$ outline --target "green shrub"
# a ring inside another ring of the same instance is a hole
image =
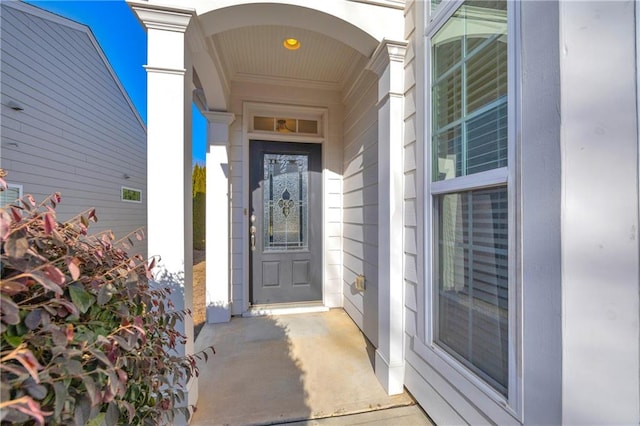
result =
[[[206,220],[205,216],[206,212],[206,193],[198,192],[193,199],[193,248],[199,250],[206,250]]]
[[[170,289],[151,288],[153,260],[149,263],[139,255],[129,256],[125,251],[144,235],[138,230],[117,243],[111,231],[88,236],[89,223],[98,219],[93,209],[63,223],[56,222],[55,207],[60,201],[60,194],[54,194],[39,205],[28,195],[14,205],[0,210],[0,236],[2,241],[0,295],[0,375],[0,418],[3,423],[72,424],[170,424],[179,411],[188,419],[194,408],[185,406],[183,385],[198,373],[197,360],[208,358],[206,351],[195,355],[179,356],[176,348],[186,340],[174,327],[190,312],[175,311],[168,297]]]
[[[195,164],[192,171],[192,184],[193,218],[193,248],[199,250],[206,250],[206,167]]]

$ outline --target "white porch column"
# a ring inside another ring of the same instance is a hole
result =
[[[172,298],[177,309],[192,309],[193,290],[192,281],[192,212],[191,167],[192,158],[191,127],[191,67],[185,44],[185,33],[194,11],[172,7],[162,7],[146,3],[129,2],[129,6],[135,12],[147,31],[148,54],[147,73],[147,155],[148,221],[147,226],[148,254],[159,258],[154,274],[156,284],[162,287],[170,286],[173,290]],[[187,343],[181,349],[181,353],[193,353],[193,319],[187,315],[184,322],[178,326],[187,337]],[[197,381],[193,380],[186,385],[188,405],[195,404],[197,400]]]
[[[223,112],[203,112],[208,121],[207,133],[206,174],[206,307],[207,323],[214,323],[230,321],[231,305],[229,263],[230,242],[229,237],[229,167],[227,148],[229,141],[229,127],[235,118],[234,114]]]
[[[374,54],[368,67],[378,75],[378,240],[378,281],[378,346],[375,359],[375,371],[378,379],[389,394],[397,394],[403,392],[404,376],[404,325],[403,242],[403,165],[402,150],[403,146],[404,58],[407,43],[384,40]]]

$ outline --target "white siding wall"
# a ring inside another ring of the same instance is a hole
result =
[[[408,42],[405,58],[405,118],[404,154],[404,256],[405,308],[405,332],[407,336],[406,342],[409,343],[416,334],[418,329],[418,289],[419,285],[418,272],[418,266],[422,260],[417,256],[425,254],[417,242],[421,240],[418,234],[419,229],[417,225],[418,206],[423,197],[418,198],[417,188],[423,188],[423,184],[418,178],[418,153],[422,151],[422,146],[418,146],[417,137],[420,133],[418,128],[423,119],[416,110],[415,100],[417,96],[416,78],[421,54],[416,60],[416,49],[422,49],[421,37],[416,31],[415,19],[416,7],[415,2],[407,2],[405,12],[405,36]],[[411,351],[410,346],[405,351]]]
[[[561,81],[563,213],[562,217],[563,379],[563,422],[567,424],[640,424],[640,362],[639,335],[640,327],[638,225],[638,149],[636,87],[638,75],[634,58],[636,54],[635,24],[638,2],[560,2]]]
[[[405,3],[405,36],[408,43],[405,59],[405,91],[404,186],[404,273],[405,297],[405,385],[431,417],[437,422],[447,422],[451,424],[460,424],[465,423],[442,398],[435,387],[434,378],[442,381],[435,370],[415,349],[416,342],[424,344],[425,317],[428,313],[424,302],[426,282],[426,276],[423,268],[425,252],[423,235],[425,231],[423,218],[425,197],[424,171],[426,166],[424,157],[425,133],[424,121],[426,113],[425,106],[425,81],[424,72],[425,60],[424,47],[425,4],[414,0]]]
[[[85,27],[24,4],[3,3],[1,17],[1,65],[2,81],[1,166],[9,172],[8,181],[23,185],[24,193],[33,195],[38,201],[58,190],[62,195],[62,201],[57,210],[60,221],[91,207],[96,207],[99,221],[90,228],[95,232],[111,228],[118,237],[146,224],[146,130],[131,106],[89,30]],[[142,203],[121,202],[121,186],[142,190]],[[25,110],[15,111],[5,105],[11,100],[18,104]]]
[[[343,286],[344,308],[375,347],[378,343],[378,175],[377,86],[377,79],[374,73],[368,72],[362,75],[351,95],[345,102],[344,130],[343,201]],[[363,293],[355,289],[355,277],[362,273],[366,279],[366,288]]]
[[[264,103],[328,108],[329,129],[322,150],[324,173],[323,188],[325,202],[323,216],[325,234],[324,243],[324,258],[325,268],[323,272],[324,286],[323,296],[325,305],[331,307],[342,306],[341,284],[342,280],[342,226],[341,219],[342,199],[342,124],[343,108],[338,92],[331,90],[320,90],[253,83],[245,83],[233,82],[230,112],[236,117],[230,133],[231,189],[232,198],[231,207],[231,256],[233,315],[242,314],[249,307],[248,293],[249,275],[245,268],[248,256],[248,219],[245,214],[249,206],[245,205],[246,185],[243,163],[248,154],[243,150],[247,147],[242,128],[243,102],[260,102]]]
[[[231,210],[230,214],[231,226],[229,235],[231,240],[230,249],[231,287],[232,315],[238,315],[244,312],[246,305],[244,298],[244,284],[249,280],[249,272],[245,270],[244,253],[245,236],[249,233],[245,223],[245,210],[248,210],[248,206],[244,206],[244,196],[243,161],[245,154],[243,150],[242,109],[235,111],[235,120],[230,128],[229,139],[230,144],[228,154],[230,165],[229,175],[231,200]]]
[[[515,230],[520,247],[509,254],[517,256],[517,289],[523,299],[522,305],[517,303],[518,326],[523,330],[516,344],[516,401],[511,401],[512,409],[508,409],[470,380],[441,356],[430,342],[426,319],[433,315],[426,294],[430,272],[428,260],[424,258],[424,247],[430,236],[424,217],[426,192],[424,173],[428,173],[424,148],[428,144],[426,124],[428,99],[425,79],[426,51],[424,32],[426,12],[424,3],[416,1],[406,4],[407,32],[411,45],[406,60],[406,95],[408,102],[413,102],[419,114],[405,117],[405,242],[406,386],[437,424],[559,424],[562,400],[561,391],[561,287],[559,223],[560,215],[560,122],[556,106],[559,101],[558,33],[557,2],[522,2],[521,41],[518,54],[523,60],[515,83],[522,101],[514,121],[520,130],[521,145],[515,166],[520,175],[515,186],[519,222]],[[527,72],[527,81],[519,76]]]
[[[423,236],[430,238],[422,220],[425,158],[420,146],[427,143],[423,118],[429,113],[422,102],[427,98],[424,77],[424,1],[407,1],[405,10],[409,47],[406,58],[406,97],[421,114],[405,114],[405,287],[406,370],[405,385],[437,424],[638,424],[640,420],[640,351],[638,341],[640,318],[638,236],[638,170],[637,41],[636,2],[521,2],[515,18],[521,32],[516,35],[515,87],[517,101],[511,110],[518,137],[515,165],[516,246],[509,254],[516,257],[515,310],[518,334],[515,343],[515,397],[509,410],[444,362],[429,342],[425,318],[432,315],[424,290],[428,288],[429,268],[422,261]]]

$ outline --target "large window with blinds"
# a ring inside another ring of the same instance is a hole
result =
[[[479,1],[469,0],[452,9],[446,0],[437,6],[446,16],[433,21],[429,30],[431,56],[431,154],[430,165],[431,223],[433,239],[433,332],[434,343],[504,396],[508,396],[509,370],[509,262],[508,102],[507,1]]]

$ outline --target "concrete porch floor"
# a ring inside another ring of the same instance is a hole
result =
[[[427,416],[407,393],[389,397],[376,379],[373,368],[374,350],[348,315],[341,309],[332,309],[327,312],[244,318],[232,318],[229,323],[204,325],[195,343],[197,350],[213,345],[217,351],[200,370],[198,405],[190,425],[268,425],[279,424],[302,425],[350,425],[361,424],[394,425],[432,425]]]

